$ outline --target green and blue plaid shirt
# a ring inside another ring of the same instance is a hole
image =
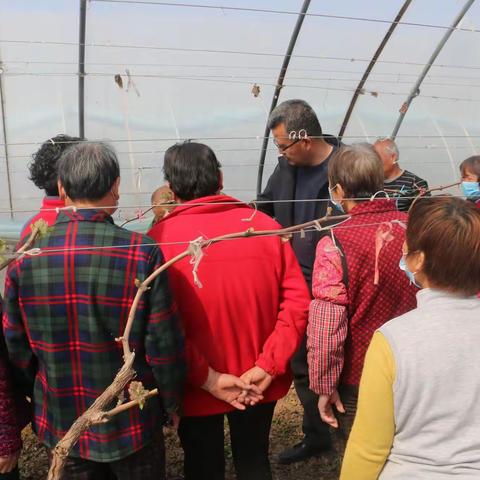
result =
[[[42,251],[37,257],[27,255],[11,264],[7,273],[3,325],[10,360],[34,381],[34,426],[40,440],[50,448],[54,447],[72,424],[110,384],[123,363],[121,344],[114,340],[123,334],[130,308],[136,292],[135,279],[143,280],[164,262],[162,254],[150,238],[115,226],[110,216],[100,210],[89,209],[78,212],[66,211],[60,213],[52,232],[34,244]],[[144,409],[133,408],[116,416],[106,424],[94,426],[82,435],[70,455],[101,462],[108,462],[123,458],[143,447],[161,427],[165,415],[180,410],[186,372],[183,333],[169,290],[167,273],[163,272],[155,279],[140,301],[130,336],[130,344],[136,355],[134,366],[138,379],[148,389],[158,387],[160,395],[146,402]]]

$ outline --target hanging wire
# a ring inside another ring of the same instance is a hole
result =
[[[85,47],[135,49],[179,52],[202,53],[224,54],[233,55],[245,55],[263,57],[284,57],[284,54],[278,53],[244,51],[211,49],[182,48],[174,47],[163,47],[151,45],[136,45],[103,43],[84,43]],[[423,66],[430,65],[436,68],[447,68],[471,70],[480,70],[480,66],[464,65],[429,64],[418,62],[413,62],[390,60],[378,60],[377,64],[407,65],[410,66]],[[73,42],[38,40],[0,39],[0,43],[20,44],[31,45],[43,45],[71,46],[78,48],[80,44],[77,42]],[[359,58],[311,55],[299,54],[293,54],[292,58],[347,61],[348,62],[369,62],[371,59]]]
[[[425,145],[401,145],[401,150],[445,150],[445,145],[427,144]],[[231,153],[258,152],[260,148],[231,148],[225,149],[221,148],[215,149],[215,153]],[[152,155],[163,154],[167,151],[163,149],[161,150],[145,150],[131,152],[135,155]],[[470,150],[473,148],[480,148],[474,144],[469,142],[469,145],[449,145],[449,150]],[[254,166],[258,167],[258,163],[253,164],[243,163],[224,163],[221,167],[243,167]],[[30,153],[31,154],[15,155],[9,155],[10,159],[16,158],[21,159],[32,159],[35,155]],[[422,164],[441,164],[445,162],[440,161],[428,162],[430,161],[422,161]],[[161,166],[141,166],[137,169],[161,168]],[[116,155],[128,155],[131,153],[127,151],[117,151]],[[278,152],[278,148],[274,147],[266,149],[269,152]],[[410,163],[413,161],[405,158],[401,163]],[[277,161],[264,164],[273,166],[277,165]],[[0,154],[0,160],[2,160],[6,157]],[[122,170],[129,169],[129,167],[122,167]],[[466,138],[470,138],[469,134]],[[24,173],[23,169],[20,173]],[[372,134],[370,137],[374,137]]]
[[[171,142],[194,141],[204,140],[213,141],[222,141],[226,140],[230,141],[241,140],[262,140],[264,136],[240,136],[236,137],[228,136],[223,137],[219,136],[198,136],[196,137],[184,137],[180,138],[174,137],[137,139],[87,139],[79,141],[59,141],[55,143],[62,144],[94,143],[103,142],[111,143],[140,142]],[[460,135],[416,134],[418,135],[399,135],[395,138],[407,138],[419,140],[434,138],[460,139],[469,138],[480,138],[480,134]],[[383,135],[377,135],[371,134],[369,135],[344,135],[343,139],[368,139],[373,137],[378,138],[386,137]],[[9,146],[22,146],[41,145],[43,142],[16,142],[8,143]],[[331,136],[327,134],[308,137],[312,139],[327,138]],[[5,143],[0,143],[1,147]]]
[[[330,199],[284,199],[282,200],[267,200],[263,201],[257,200],[253,200],[257,205],[266,204],[304,203],[319,202],[330,202]],[[152,204],[140,204],[127,206],[121,205],[102,206],[102,209],[107,209],[126,210],[144,208],[151,208]],[[23,213],[38,212],[39,208],[33,209],[15,209],[12,211],[8,209],[0,210],[0,214]],[[245,205],[249,203],[248,201],[236,200],[231,201],[215,202],[214,205]],[[385,198],[379,197],[372,198],[370,197],[364,197],[360,198],[346,198],[342,200],[361,201],[376,201],[385,200]],[[188,206],[199,206],[212,205],[212,202],[197,202]],[[418,198],[418,194],[414,196],[405,196],[397,197],[403,200],[413,200]],[[42,212],[58,212],[63,209],[52,208],[50,209],[42,209]],[[127,192],[121,193],[120,197],[137,194],[137,192]],[[93,207],[76,207],[76,211],[87,210],[91,210]],[[466,199],[465,195],[457,195],[449,194],[449,197]],[[178,207],[184,205],[183,203],[169,203],[168,205],[172,207]],[[435,198],[435,196],[422,196],[421,199],[430,199]],[[238,191],[255,191],[252,189],[238,189]],[[142,194],[150,196],[151,192],[138,192]],[[27,197],[20,200],[24,200],[35,197]],[[228,191],[234,191],[232,188]]]
[[[252,85],[251,81],[232,80],[207,77],[203,78],[199,77],[158,74],[131,74],[130,77],[170,79],[205,82],[241,85]],[[326,91],[355,92],[356,88],[349,88],[309,85],[285,84],[281,88],[293,88],[312,89]],[[66,73],[15,72],[3,74],[12,77],[19,76],[67,76],[78,77],[79,73]],[[459,97],[454,97],[438,95],[426,95],[422,94],[420,98],[427,98],[441,100],[476,102],[480,102],[480,99]],[[382,95],[399,96],[405,97],[408,94],[404,92],[390,92],[375,90],[364,89],[364,94],[370,94],[374,96]],[[96,72],[83,74],[81,76],[102,77],[112,77],[113,73]],[[257,81],[256,84],[262,86],[271,86],[276,87],[276,83],[267,83]]]
[[[279,67],[259,65],[248,65],[208,64],[190,64],[152,63],[135,63],[125,62],[121,63],[101,62],[86,62],[85,66],[139,67],[150,67],[169,68],[173,67],[188,68],[195,68],[222,69],[224,68],[246,70],[271,70],[277,72]],[[78,66],[77,62],[54,61],[22,60],[3,60],[3,65],[13,64],[52,65],[67,65]],[[289,72],[314,72],[346,74],[355,74],[362,75],[363,71],[353,70],[342,70],[315,68],[305,68],[289,67]],[[385,72],[372,72],[369,78],[377,76],[410,77],[416,78],[419,75],[411,73]],[[446,78],[460,80],[472,80],[479,81],[480,77],[468,77],[453,75],[429,74],[427,78]]]
[[[281,14],[298,16],[298,12],[287,10],[280,10],[244,7],[237,7],[221,5],[211,5],[201,4],[181,3],[141,0],[90,0],[99,3],[137,4],[177,7],[197,8],[208,9],[213,9],[225,11],[234,11],[258,13]],[[390,20],[373,18],[316,13],[307,12],[303,16],[310,17],[325,18],[332,19],[389,24],[427,28],[461,31],[476,33],[480,32],[477,28],[458,27],[453,27],[442,25],[411,22],[402,21],[394,22]]]

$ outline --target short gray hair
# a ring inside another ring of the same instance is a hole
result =
[[[371,144],[365,143],[358,143],[343,146],[336,151],[329,162],[328,171],[329,183],[332,188],[337,184],[341,185],[348,198],[365,198],[370,197],[376,193],[383,190],[384,182],[383,163]]]
[[[97,142],[88,143],[82,142],[68,148],[62,155],[58,163],[58,177],[68,197],[74,200],[84,199],[89,200],[98,200],[102,198],[109,192],[120,175],[120,170],[118,160],[115,152],[113,148],[105,143]]]
[[[393,139],[389,137],[382,137],[377,139],[377,142],[385,143],[385,149],[390,153],[391,153],[395,154],[397,158],[397,163],[399,159],[399,150],[397,145]]]
[[[271,113],[268,120],[268,126],[270,130],[283,123],[289,136],[293,131],[292,139],[298,139],[300,130],[304,130],[309,137],[318,137],[322,136],[322,130],[316,114],[310,105],[303,100],[297,99],[292,99],[284,102],[277,106]]]

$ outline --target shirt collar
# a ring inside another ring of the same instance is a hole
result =
[[[64,200],[57,196],[45,196],[42,200],[42,204],[41,208],[44,209],[61,208],[65,206]]]
[[[372,213],[379,213],[383,212],[392,211],[396,209],[393,201],[389,199],[378,198],[371,200],[362,201],[356,204],[354,208],[348,213],[353,216],[361,214]]]
[[[75,221],[105,222],[114,223],[112,217],[102,209],[85,209],[83,208],[79,210],[68,209],[62,210],[61,209],[57,217],[56,224],[61,223]]]
[[[416,294],[418,307],[424,307],[432,304],[433,303],[440,302],[445,303],[446,301],[452,302],[456,302],[470,300],[474,302],[480,302],[476,295],[470,297],[466,297],[455,293],[445,291],[432,288],[425,288],[420,290]]]

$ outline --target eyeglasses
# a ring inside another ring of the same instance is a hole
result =
[[[302,140],[302,138],[298,138],[296,139],[288,145],[286,146],[284,146],[278,143],[276,139],[273,139],[273,142],[275,146],[280,150],[278,151],[284,152],[297,143]]]

